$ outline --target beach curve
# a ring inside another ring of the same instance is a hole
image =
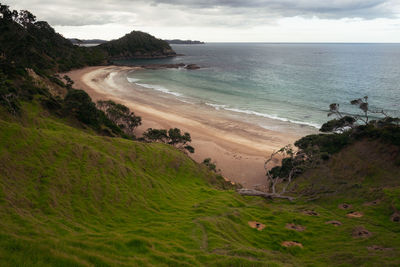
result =
[[[198,105],[182,102],[170,95],[143,87],[128,81],[127,74],[132,71],[139,71],[138,67],[114,66],[98,66],[74,70],[66,73],[75,83],[75,87],[85,90],[94,101],[109,99],[127,106],[138,115],[142,117],[142,125],[136,129],[136,135],[140,136],[148,128],[169,128],[176,127],[190,133],[192,137],[192,144],[195,148],[196,152],[190,156],[197,162],[202,162],[204,158],[210,158],[217,163],[217,168],[221,170],[222,175],[231,181],[241,184],[246,187],[252,187],[266,184],[264,165],[265,160],[271,153],[287,144],[291,143],[303,136],[305,132],[287,131],[279,131],[269,130],[262,127],[237,118],[207,105]]]

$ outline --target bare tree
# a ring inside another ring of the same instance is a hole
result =
[[[350,115],[344,115],[339,109],[340,105],[336,103],[330,104],[329,109],[328,117],[333,115],[337,117],[336,118],[327,122],[328,123],[323,124],[320,130],[322,132],[337,132],[341,133],[345,131],[353,129],[362,124],[366,125],[370,123],[371,114],[375,114],[377,116],[383,116],[383,120],[386,121],[390,118],[387,113],[383,110],[379,109],[371,109],[368,100],[368,96],[350,101],[350,105],[357,106],[361,110],[362,114]]]
[[[321,155],[317,146],[299,150],[295,150],[292,145],[288,145],[272,153],[266,161],[264,165],[266,171],[267,183],[266,191],[248,189],[239,189],[238,192],[243,195],[260,196],[267,198],[281,198],[291,200],[297,199],[287,195],[288,189],[296,176],[304,172],[306,169],[313,168],[319,164],[321,160]],[[282,164],[278,166],[275,166],[278,162]]]

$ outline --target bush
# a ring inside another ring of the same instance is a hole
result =
[[[155,142],[155,141],[159,141],[165,143],[167,142],[168,138],[167,130],[163,129],[154,129],[150,128],[145,132],[143,134],[143,138],[144,136],[145,140]]]
[[[17,89],[13,87],[12,83],[8,80],[7,81],[7,76],[2,72],[0,72],[0,105],[4,106],[7,110],[9,112],[13,114],[17,114],[20,110],[20,105],[18,99],[18,93]]]
[[[351,143],[351,140],[349,132],[345,132],[340,134],[335,133],[331,134],[321,134],[309,135],[304,137],[300,139],[295,142],[295,146],[302,150],[305,150],[311,147],[318,147],[320,152],[325,152],[329,154],[333,154],[338,152],[347,145]]]
[[[213,162],[212,162],[211,158],[205,158],[202,163],[206,166],[207,166],[209,170],[216,172],[217,171],[216,168],[216,164]]]
[[[80,121],[95,128],[99,128],[100,125],[99,120],[99,112],[95,105],[92,101],[89,95],[83,90],[70,89],[67,94],[64,101],[65,107],[65,112],[69,113],[75,117]]]
[[[134,136],[133,132],[135,128],[141,124],[141,117],[137,116],[129,110],[129,108],[121,104],[118,104],[110,100],[106,101],[97,101],[97,107],[105,113],[106,117],[124,131],[128,136]]]
[[[356,121],[356,119],[350,116],[345,116],[339,119],[334,119],[324,123],[320,129],[321,132],[331,132],[342,131],[347,128],[345,127],[349,127],[353,126]]]
[[[385,124],[370,124],[358,126],[353,132],[353,136],[356,141],[363,138],[378,139],[382,141],[393,145],[400,146],[400,127],[395,124],[389,123]]]
[[[145,141],[157,142],[157,141],[169,144],[174,146],[178,148],[179,149],[188,151],[190,153],[194,153],[195,149],[190,145],[186,143],[191,142],[191,138],[190,134],[186,132],[182,134],[180,129],[176,128],[172,128],[167,131],[168,130],[162,129],[154,129],[150,128],[145,132],[143,133],[143,137]]]

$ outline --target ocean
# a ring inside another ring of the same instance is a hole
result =
[[[130,73],[126,79],[145,88],[180,100],[184,103],[206,105],[218,111],[228,111],[243,119],[256,118],[258,124],[266,128],[270,126],[262,123],[264,118],[318,128],[328,120],[327,115],[330,103],[339,103],[342,111],[346,113],[355,114],[359,111],[349,104],[350,100],[368,96],[371,109],[383,109],[393,116],[400,116],[400,44],[297,44],[275,43],[210,43],[202,45],[172,45],[177,53],[185,55],[173,58],[152,60],[132,60],[122,62],[131,65],[176,63],[197,64],[203,68],[196,70],[172,69],[135,71]]]

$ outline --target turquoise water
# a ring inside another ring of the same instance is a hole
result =
[[[327,112],[329,104],[335,102],[340,104],[343,111],[350,113],[358,112],[349,104],[350,100],[368,95],[372,108],[383,108],[394,116],[400,116],[400,44],[256,44],[213,43],[202,45],[173,45],[174,51],[186,55],[170,59],[123,62],[131,64],[168,63],[195,63],[203,68],[198,70],[171,69],[138,71],[129,74],[129,80],[151,90],[175,97],[185,102],[208,105],[218,110],[225,109],[239,114],[270,118],[318,127],[327,120]]]

